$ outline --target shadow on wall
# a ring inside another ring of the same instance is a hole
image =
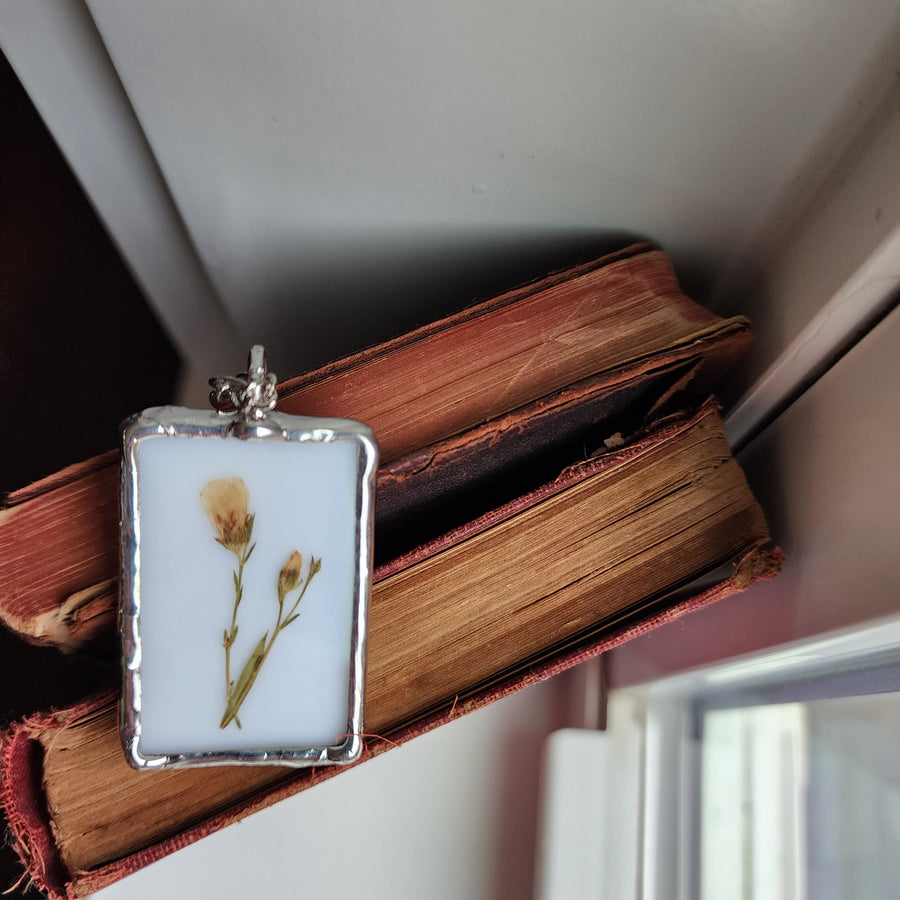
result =
[[[552,694],[552,700],[546,705],[544,715],[527,722],[520,722],[503,736],[505,763],[495,789],[498,797],[495,809],[501,811],[502,818],[491,831],[494,845],[492,890],[490,896],[495,900],[517,900],[533,896],[541,817],[541,784],[546,745],[549,735],[560,729],[584,726],[583,718],[573,706],[573,696],[579,696],[575,687],[578,677],[575,670],[568,670],[545,682],[541,687]],[[535,703],[531,708],[540,709]]]
[[[0,54],[0,120],[4,125],[0,153],[3,189],[0,193],[0,418],[5,424],[0,448],[0,494],[13,490],[70,464],[118,446],[118,425],[126,416],[146,406],[170,402],[180,361],[5,58]]]
[[[542,231],[495,230],[480,232],[430,229],[401,234],[334,233],[300,247],[269,247],[267,258],[255,261],[254,267],[261,273],[254,313],[238,324],[247,341],[265,343],[270,361],[281,379],[306,371],[380,342],[555,271],[596,257],[642,238],[620,232],[598,230]]]
[[[170,401],[179,361],[5,58],[0,54],[0,119],[4,127],[0,150],[0,169],[4,177],[0,200],[0,420],[4,425],[0,449],[0,496],[64,466],[117,446],[119,421],[139,407]],[[65,656],[56,650],[31,646],[0,626],[0,727],[35,710],[64,705],[99,688],[115,684],[119,668],[112,653],[102,658]],[[18,882],[23,870],[8,842],[0,839],[0,894]],[[26,880],[7,896],[26,896]],[[0,833],[5,833],[5,822],[0,817]]]

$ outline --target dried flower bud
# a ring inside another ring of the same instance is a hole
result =
[[[201,504],[217,533],[217,541],[231,551],[237,552],[249,542],[254,517],[248,514],[249,494],[243,479],[235,477],[210,481],[200,494]]]
[[[302,565],[302,556],[299,551],[294,551],[290,556],[282,568],[278,580],[278,588],[279,592],[282,596],[297,587],[300,581],[300,576]]]

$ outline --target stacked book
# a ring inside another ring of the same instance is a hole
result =
[[[285,413],[356,418],[373,427],[381,449],[376,506],[376,569],[370,608],[365,713],[368,758],[454,718],[777,572],[783,557],[770,543],[765,520],[727,446],[711,390],[752,340],[746,319],[716,317],[681,294],[668,257],[648,244],[638,245],[553,275],[279,386],[279,409]],[[115,688],[68,708],[36,714],[6,730],[0,745],[0,792],[17,848],[32,879],[53,897],[83,896],[210,832],[340,771],[239,767],[140,772],[131,770],[119,743]],[[12,495],[0,517],[0,618],[21,635],[77,653],[99,652],[115,631],[118,567],[118,458],[114,452],[69,469]]]

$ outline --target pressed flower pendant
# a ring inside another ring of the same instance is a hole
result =
[[[267,371],[263,347],[253,347],[246,375],[212,380],[211,412],[164,406],[146,410],[125,423],[121,490],[122,546],[121,634],[124,664],[122,738],[130,763],[137,768],[256,763],[302,766],[352,762],[361,754],[365,631],[371,568],[373,501],[377,448],[371,430],[356,421],[291,416],[275,412],[275,376]]]

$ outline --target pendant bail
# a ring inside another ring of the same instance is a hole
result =
[[[266,417],[266,413],[274,409],[277,402],[276,375],[268,371],[265,349],[262,345],[252,345],[248,358],[247,371],[233,376],[210,378],[209,385],[213,388],[209,397],[210,404],[218,413],[229,414],[237,413],[245,420],[260,420]]]

